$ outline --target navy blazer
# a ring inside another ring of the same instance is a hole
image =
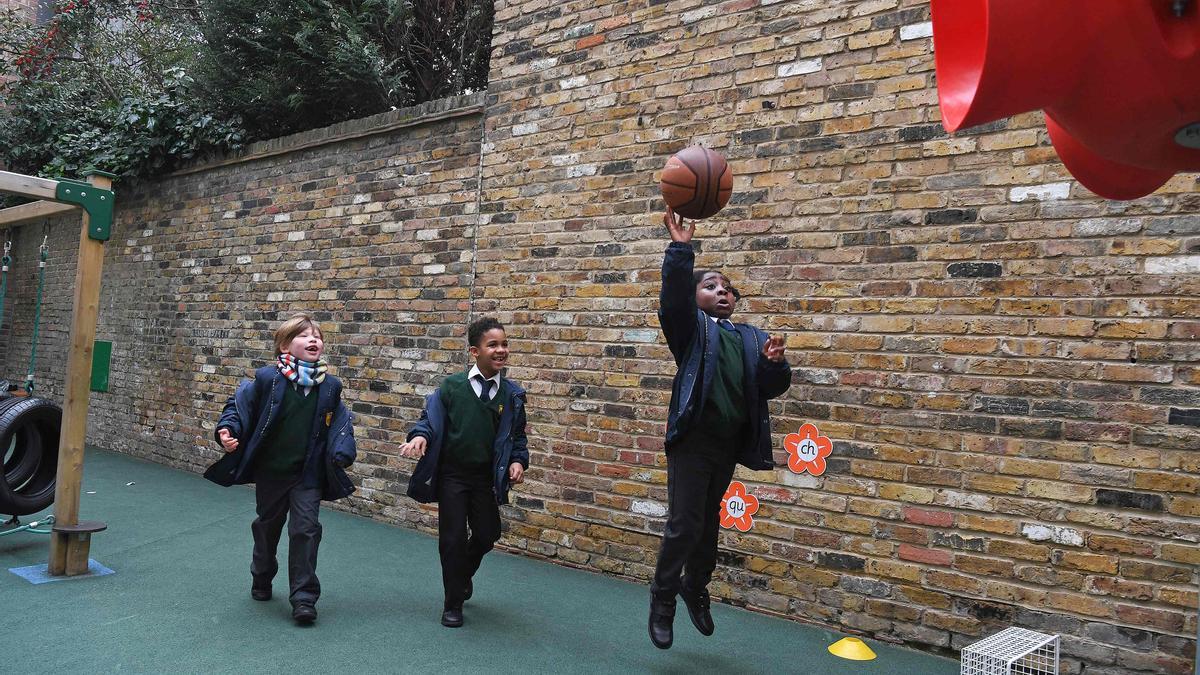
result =
[[[253,380],[243,380],[232,397],[228,399],[214,432],[214,438],[220,444],[219,431],[225,427],[239,442],[238,448],[211,465],[204,475],[210,480],[224,486],[254,482],[253,471],[255,453],[270,430],[273,416],[281,405],[286,386],[291,385],[274,364],[257,369]],[[310,394],[318,397],[302,473],[303,487],[321,489],[322,499],[334,500],[350,495],[356,489],[343,469],[356,459],[356,444],[353,436],[352,415],[340,398],[342,384],[336,377],[327,374],[323,382]]]
[[[523,468],[528,468],[529,460],[526,431],[526,391],[514,381],[502,378],[509,386],[509,396],[502,409],[493,448],[493,493],[497,504],[508,504],[509,481],[508,468],[513,462],[519,462]],[[418,422],[406,437],[408,441],[419,435],[427,439],[427,445],[425,453],[418,462],[409,481],[407,494],[419,503],[437,502],[437,477],[441,451],[447,425],[446,418],[447,412],[441,400],[440,388],[425,398],[425,407]]]
[[[673,382],[665,444],[668,454],[685,437],[706,404],[719,359],[719,327],[707,314],[698,308],[695,299],[696,285],[693,279],[695,251],[690,243],[671,242],[664,255],[660,298],[659,321],[678,369]],[[735,328],[742,339],[744,364],[744,391],[749,433],[740,448],[738,462],[752,470],[774,469],[769,414],[766,402],[785,393],[790,385],[791,369],[786,361],[772,362],[761,353],[768,336],[766,332],[744,323],[734,323]]]

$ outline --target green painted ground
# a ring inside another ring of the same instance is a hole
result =
[[[89,451],[85,471],[81,518],[107,521],[109,529],[95,537],[91,556],[117,574],[33,585],[6,570],[46,562],[47,536],[23,533],[0,537],[0,630],[4,646],[0,672],[24,673],[57,672],[459,672],[464,671],[586,673],[609,672],[713,672],[944,675],[958,674],[957,662],[870,642],[880,657],[873,662],[848,662],[829,655],[825,648],[841,635],[725,606],[714,606],[717,635],[703,639],[689,624],[681,603],[674,648],[662,653],[646,637],[646,587],[507,554],[490,554],[476,579],[475,597],[466,604],[466,626],[457,630],[440,627],[441,591],[435,539],[421,534],[330,510],[322,511],[324,533],[318,569],[323,587],[318,624],[304,629],[292,624],[284,578],[276,578],[276,599],[262,604],[249,599],[250,522],[253,516],[253,492],[245,488],[221,489],[197,476],[106,452]]]

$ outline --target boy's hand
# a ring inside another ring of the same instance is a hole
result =
[[[519,484],[523,482],[523,475],[524,467],[518,462],[514,462],[509,467],[509,478],[511,484]]]
[[[417,459],[421,458],[425,454],[427,443],[427,439],[423,436],[415,436],[414,438],[401,446],[400,451],[401,456]]]
[[[762,354],[769,360],[773,362],[780,362],[784,361],[785,342],[783,338],[778,336],[770,336],[763,347]]]
[[[237,449],[239,444],[237,439],[232,436],[227,428],[222,428],[218,430],[218,435],[221,443],[226,452],[229,453]]]
[[[663,219],[664,223],[667,227],[671,238],[673,242],[687,243],[691,241],[695,231],[695,220],[691,224],[685,226],[683,217],[676,214],[670,206],[667,206]]]

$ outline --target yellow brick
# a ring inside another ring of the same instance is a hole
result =
[[[895,29],[888,29],[865,34],[849,36],[848,46],[851,51],[876,47],[890,43],[895,37]]]
[[[936,492],[930,489],[904,485],[889,484],[880,486],[879,493],[879,498],[909,503],[920,504],[928,504],[933,503],[936,497]]]

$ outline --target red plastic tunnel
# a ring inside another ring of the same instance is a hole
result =
[[[951,132],[1032,110],[1044,110],[1051,141],[1067,169],[1088,189],[1106,198],[1132,199],[1151,193],[1178,172],[1200,170],[1200,6],[1200,2],[1161,0],[931,0],[939,99],[945,128]]]

